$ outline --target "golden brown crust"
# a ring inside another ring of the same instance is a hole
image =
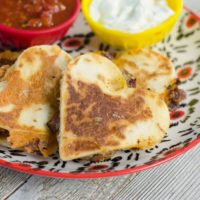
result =
[[[161,140],[169,126],[169,113],[166,105],[159,96],[159,94],[152,92],[140,87],[131,88],[127,87],[125,80],[120,70],[108,59],[99,55],[85,54],[77,58],[75,63],[73,62],[68,65],[68,69],[66,70],[62,81],[60,114],[61,124],[59,139],[59,149],[61,159],[65,161],[100,154],[105,154],[112,151],[134,148],[144,148],[156,144]],[[122,87],[112,87],[116,84]],[[158,126],[163,127],[162,131]],[[162,118],[158,117],[162,114]]]
[[[37,151],[41,152],[45,156],[52,154],[57,148],[56,134],[52,135],[48,130],[46,126],[44,128],[35,126],[30,126],[25,123],[21,123],[21,119],[22,113],[36,105],[38,111],[42,109],[37,105],[48,106],[49,112],[57,111],[58,107],[59,88],[62,71],[60,67],[55,62],[59,55],[60,51],[59,47],[51,47],[51,56],[48,51],[41,48],[32,48],[23,53],[23,60],[18,63],[15,63],[6,74],[2,81],[4,81],[6,86],[0,91],[0,127],[1,127],[9,131],[8,141],[13,149],[22,149],[30,153]],[[35,66],[33,64],[35,57],[40,63]],[[4,112],[4,108],[8,106],[8,111]],[[38,119],[37,117],[32,124],[37,123]],[[26,76],[22,73],[30,73]],[[36,71],[33,67],[38,67]],[[33,70],[34,74],[30,74]],[[30,115],[33,112],[29,111]]]
[[[117,60],[116,63],[118,65],[122,72],[124,76],[127,81],[129,80],[129,77],[134,78],[138,81],[137,82],[138,87],[145,88],[147,88],[148,82],[149,80],[156,79],[156,77],[170,74],[168,70],[165,71],[165,70],[158,72],[149,72],[145,70],[141,69],[139,69],[137,65],[133,62],[123,59],[119,59],[121,60]],[[134,75],[129,72],[121,67],[119,66],[123,66],[125,65],[129,66],[135,71]],[[163,64],[161,65],[163,66],[159,66],[163,68],[164,66],[167,70],[168,68],[170,66],[165,64],[167,63]]]
[[[12,65],[13,65],[15,61],[16,61],[20,54],[20,52],[16,52],[15,50],[15,52],[7,50],[7,51],[0,52],[0,66],[7,65],[11,66]]]
[[[26,132],[20,131],[13,131],[15,132],[11,132],[9,138],[8,136],[7,140],[10,146],[14,149],[21,149],[29,153],[41,153],[46,157],[49,155],[54,154],[57,149],[57,143],[56,134],[46,134],[42,133],[40,134],[37,132],[30,132],[24,131]]]
[[[13,65],[19,56],[20,54],[20,52],[6,51],[2,51],[4,52],[0,52],[0,79],[3,78],[7,71],[11,66],[12,65]]]
[[[125,138],[123,129],[127,127],[129,124],[133,124],[141,120],[147,120],[153,116],[150,110],[146,105],[142,95],[144,95],[145,90],[138,89],[130,96],[128,100],[124,98],[120,97],[115,97],[107,95],[101,91],[99,87],[95,85],[91,85],[78,81],[76,88],[72,84],[69,78],[66,84],[68,84],[69,96],[67,102],[67,108],[64,113],[67,113],[65,123],[65,132],[72,132],[76,137],[83,138],[87,141],[81,142],[80,141],[77,147],[75,142],[72,146],[74,147],[65,145],[65,153],[80,151],[87,151],[99,149],[102,146],[106,145],[111,146],[115,146],[119,145],[118,141]],[[84,144],[88,141],[92,141],[89,146]]]
[[[3,78],[10,67],[9,65],[4,65],[0,67],[0,79],[2,79]]]
[[[61,77],[61,73],[59,68],[48,68],[44,66],[49,66],[53,63],[55,58],[49,58],[45,62],[43,66],[40,71],[33,76],[27,81],[22,79],[19,71],[13,70],[6,76],[7,85],[5,90],[0,93],[0,107],[5,106],[9,104],[15,105],[15,109],[11,112],[6,113],[0,112],[0,124],[5,124],[9,124],[10,127],[18,129],[22,129],[26,128],[27,129],[32,130],[32,128],[25,127],[19,124],[17,120],[21,112],[25,107],[29,107],[33,102],[36,104],[42,104],[50,101],[53,106],[57,105],[57,98],[49,98],[58,96],[58,91],[56,87],[53,92],[52,90],[55,85],[59,85],[59,82]],[[48,86],[45,82],[49,82]],[[52,93],[48,93],[51,91]]]
[[[147,58],[146,61],[143,62],[144,65],[149,65],[148,61],[151,61],[152,59],[153,58],[157,60],[159,65],[159,67],[160,67],[165,71],[171,70],[171,63],[170,59],[169,59],[166,57],[157,52],[150,49],[139,49],[137,50],[129,50],[127,53],[128,55],[133,56],[133,55],[136,56],[143,56]]]
[[[143,49],[139,50],[130,50],[127,52],[120,54],[114,61],[119,68],[122,72],[127,82],[128,83],[130,79],[136,79],[137,85],[137,87],[145,88],[146,89],[150,89],[159,93],[162,93],[165,89],[175,77],[174,68],[169,58],[166,57],[150,49]]]

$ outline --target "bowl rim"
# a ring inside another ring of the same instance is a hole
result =
[[[57,25],[49,28],[45,28],[37,30],[38,29],[34,30],[18,29],[19,28],[10,27],[0,23],[0,33],[3,29],[3,31],[11,33],[21,35],[19,34],[29,35],[33,35],[44,34],[58,31],[62,29],[71,25],[76,19],[80,11],[80,9],[81,5],[80,0],[74,0],[75,2],[75,7],[73,12],[69,18],[60,24]]]
[[[92,26],[104,32],[106,32],[113,35],[121,37],[131,37],[135,36],[144,37],[144,35],[153,34],[156,32],[165,28],[167,24],[171,23],[177,20],[177,19],[180,15],[183,8],[183,0],[179,0],[179,3],[176,10],[172,9],[175,11],[174,15],[173,15],[166,20],[164,22],[157,26],[146,30],[142,32],[136,33],[130,33],[117,30],[107,28],[103,25],[99,23],[92,19],[89,12],[89,6],[92,0],[82,0],[81,5],[84,17],[85,17],[89,24],[90,24],[94,25]]]

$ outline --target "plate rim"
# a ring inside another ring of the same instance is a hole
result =
[[[172,160],[181,155],[187,152],[193,148],[200,144],[200,138],[198,135],[197,138],[190,143],[186,146],[173,152],[165,157],[154,161],[154,162],[148,165],[146,164],[139,166],[127,169],[111,171],[112,172],[95,172],[77,173],[53,172],[45,170],[31,168],[30,165],[17,163],[13,163],[0,159],[0,166],[6,167],[14,170],[28,174],[37,175],[41,176],[57,178],[70,179],[81,179],[102,178],[118,176],[119,176],[131,174],[149,169],[153,168],[160,165]]]

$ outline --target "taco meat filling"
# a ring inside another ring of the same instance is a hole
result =
[[[167,104],[170,111],[173,111],[177,109],[182,101],[186,99],[186,92],[183,90],[179,88],[180,82],[179,78],[178,80],[177,78],[176,80],[171,83],[173,84],[171,84],[167,87],[167,91],[162,95],[164,99]]]

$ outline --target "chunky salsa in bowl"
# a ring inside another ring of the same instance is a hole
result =
[[[6,1],[4,0],[0,0],[1,9],[0,22],[0,39],[2,44],[8,46],[19,48],[25,48],[33,45],[48,44],[52,43],[64,36],[77,17],[80,10],[80,0],[12,0]]]
[[[0,22],[2,24],[16,28],[23,29],[36,29],[47,28],[55,26],[60,24],[69,19],[72,14],[75,7],[75,1],[73,0],[11,0],[7,1],[3,0],[0,0],[1,9]]]

